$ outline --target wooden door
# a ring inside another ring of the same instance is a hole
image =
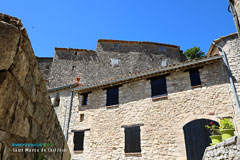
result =
[[[190,122],[183,127],[184,133],[185,141],[187,156],[187,160],[202,160],[203,155],[206,148],[206,147],[210,145],[211,141],[210,137],[209,139],[210,133],[205,127],[205,125],[209,125],[211,121],[212,123],[218,126],[220,125],[216,122],[211,120],[205,119],[198,119],[200,120],[195,120]]]

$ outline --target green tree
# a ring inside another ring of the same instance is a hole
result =
[[[201,51],[200,48],[200,47],[193,46],[195,47],[188,49],[184,52],[184,55],[189,59],[193,59],[197,58],[202,57],[205,55],[205,52]]]

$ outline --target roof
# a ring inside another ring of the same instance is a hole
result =
[[[120,43],[135,44],[147,44],[154,45],[163,46],[172,47],[180,49],[180,46],[173,45],[169,44],[166,44],[154,42],[140,41],[130,41],[118,40],[104,39],[99,39],[98,42],[107,42],[116,43]]]
[[[52,60],[54,58],[52,57],[38,57],[36,56],[37,59],[47,59]]]
[[[110,79],[106,81],[95,83],[84,86],[84,85],[80,87],[75,87],[73,90],[81,93],[88,92],[95,90],[100,89],[111,87],[128,83],[134,81],[145,79],[157,76],[164,75],[168,74],[174,71],[185,70],[193,68],[200,67],[204,65],[215,63],[222,59],[222,56],[216,56],[207,58],[206,57],[192,60],[191,60],[176,64],[170,65],[165,67],[161,67],[145,71],[119,77],[118,77],[114,79]]]
[[[81,49],[67,48],[61,48],[55,47],[55,51],[58,50],[72,51],[86,52],[96,52],[93,50]]]
[[[222,41],[227,38],[234,36],[237,36],[239,34],[235,33],[231,33],[231,34],[224,36],[217,38],[219,39],[213,40],[213,42],[218,43]],[[212,43],[211,44],[211,45],[207,54],[207,57],[214,56],[212,55],[211,54],[213,50],[215,45]]]

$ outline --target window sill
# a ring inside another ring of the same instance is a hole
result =
[[[127,157],[132,156],[139,157],[143,156],[141,154],[141,152],[137,152],[135,153],[125,153],[126,158]]]
[[[152,97],[152,101],[155,102],[156,101],[168,99],[168,96],[166,95],[162,95],[164,96]]]
[[[203,85],[195,85],[197,86],[192,86],[192,89],[199,88],[203,87],[201,86]]]
[[[76,154],[82,154],[83,152],[83,150],[78,150],[73,152]]]
[[[114,105],[106,106],[106,109],[115,109],[119,107],[119,104]]]

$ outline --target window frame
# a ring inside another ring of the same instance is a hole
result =
[[[163,75],[161,76],[153,77],[149,80],[151,80],[150,84],[151,82],[151,97],[154,98],[160,97],[164,97],[168,95],[167,87],[167,83],[166,76],[168,75]]]
[[[73,142],[74,147],[73,145],[73,151],[75,152],[79,151],[83,151],[84,149],[84,143],[85,131],[74,131]],[[77,135],[81,138],[82,136],[82,138],[79,143],[81,143],[78,145],[81,145],[76,147],[76,142],[77,140],[75,139],[79,138],[75,136],[78,136],[74,134],[83,134],[81,135]]]
[[[82,96],[82,106],[88,105],[88,94],[90,93],[83,93]]]
[[[125,139],[124,151],[126,154],[137,153],[141,153],[141,131],[140,126],[133,126],[129,127],[125,127],[124,129]]]
[[[190,78],[191,86],[194,88],[202,85],[200,74],[199,70],[200,69],[197,68],[189,70],[189,74]]]
[[[118,105],[119,103],[119,86],[114,86],[116,87],[111,87],[106,89],[106,106]]]

